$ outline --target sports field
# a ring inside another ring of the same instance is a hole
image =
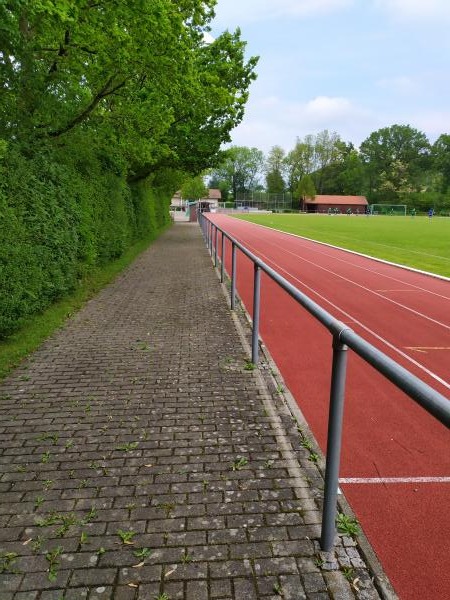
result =
[[[319,214],[304,215],[292,214],[280,214],[262,215],[250,214],[238,217],[258,224],[324,242],[372,256],[437,274],[450,277],[450,219],[446,218],[374,216],[323,215]]]
[[[210,214],[207,218],[262,260],[332,315],[447,399],[449,390],[450,323],[449,319],[450,281],[380,263],[334,248],[321,246],[305,238],[314,237],[380,255],[371,249],[388,246],[386,257],[399,263],[403,243],[409,251],[406,256],[436,254],[448,259],[450,221],[371,217],[274,215],[250,219],[301,233],[303,239],[221,214]],[[448,553],[442,552],[450,537],[448,510],[450,499],[450,455],[448,451],[448,430],[357,356],[349,351],[339,484],[399,597],[406,600],[447,600],[450,581]],[[330,392],[332,335],[267,277],[262,273],[259,333],[323,452],[326,448]],[[238,250],[235,263],[237,293],[252,317],[255,270],[250,260]],[[224,265],[228,273],[232,273],[232,244],[226,241]],[[448,266],[437,268],[428,261],[414,259],[415,266],[448,273]],[[438,242],[436,232],[440,228],[444,239]],[[214,247],[223,248],[220,238]]]

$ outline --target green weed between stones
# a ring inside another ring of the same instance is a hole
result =
[[[279,583],[275,583],[277,584],[274,584],[273,589],[274,593],[278,596],[283,596],[283,591],[282,587]]]
[[[58,442],[59,436],[57,433],[51,433],[45,432],[36,437],[37,442],[38,441],[51,441],[54,446]]]
[[[152,553],[152,550],[148,548],[140,548],[142,549],[138,549],[133,552],[134,556],[142,560],[144,560],[150,557]]]
[[[338,513],[336,520],[336,525],[339,532],[347,535],[351,537],[358,535],[360,531],[358,521],[353,517],[351,517],[342,513]]]
[[[129,452],[137,448],[139,442],[128,442],[116,447],[116,450],[127,452]]]
[[[132,530],[127,531],[119,529],[117,532],[117,534],[120,538],[123,544],[131,545],[134,544],[133,539],[133,538],[136,534],[136,532]]]
[[[0,555],[0,574],[5,573],[16,573],[14,566],[15,561],[17,560],[18,554],[13,552],[2,552]]]
[[[161,503],[156,505],[156,509],[157,508],[165,510],[166,516],[166,518],[170,518],[175,507],[175,503],[173,502],[164,502],[166,503]]]
[[[248,463],[249,462],[247,458],[243,457],[238,457],[231,463],[231,467],[233,471],[236,471],[240,470],[245,467]]]
[[[351,567],[347,567],[343,566],[341,570],[345,578],[351,583],[354,581],[355,577],[355,573],[353,568]]]
[[[81,532],[80,539],[80,545],[82,545],[88,543],[88,534],[85,532]]]
[[[59,556],[63,553],[63,548],[58,546],[58,547],[46,553],[45,557],[49,564],[48,571],[48,577],[49,581],[54,582],[57,577],[57,571],[59,564]]]
[[[35,500],[35,504],[34,505],[36,509],[40,507],[44,501],[44,497],[41,496],[37,496]]]

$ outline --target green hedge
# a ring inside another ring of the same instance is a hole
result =
[[[106,160],[87,150],[83,156],[73,157],[68,153],[45,149],[30,158],[17,150],[10,149],[0,162],[0,340],[19,328],[26,317],[42,310],[74,289],[80,279],[92,266],[105,264],[121,255],[132,243],[145,238],[154,238],[169,222],[170,192],[166,189],[154,189],[147,183],[141,183],[133,188],[127,185],[120,161],[105,164]]]

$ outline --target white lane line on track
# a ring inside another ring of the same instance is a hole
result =
[[[296,234],[287,232],[263,225],[255,223],[251,224],[265,229],[269,231],[283,234],[304,241],[328,248],[331,248],[368,259],[376,263],[381,263],[390,266],[401,268],[407,271],[429,276],[442,281],[450,281],[450,278],[414,268],[408,266],[395,263],[338,246]],[[359,265],[353,265],[353,267],[370,273],[374,273],[380,276],[402,284],[410,286],[426,293],[450,300],[450,297],[432,291],[383,273],[376,270]],[[332,255],[327,252],[321,252],[317,249],[314,249],[314,252],[330,257],[334,260],[348,264],[348,261]]]
[[[343,276],[338,274],[332,270],[325,267],[321,266],[316,263],[305,258],[272,242],[268,242],[279,250],[291,255],[300,260],[336,277],[345,281],[369,293],[379,297],[397,306],[444,328],[450,330],[450,325],[445,324],[409,307],[386,296],[376,291]]]
[[[275,262],[269,257],[246,242],[245,244],[249,249],[253,248],[254,253],[258,253],[262,257],[264,257],[266,261],[285,273],[295,281],[299,283],[305,288],[309,290],[326,303],[338,311],[342,314],[385,345],[421,370],[445,387],[450,390],[450,384],[439,376],[417,361],[394,345],[384,338],[379,335],[350,314],[348,313],[325,297],[290,273],[280,265]]]
[[[387,484],[410,483],[450,483],[450,477],[444,477],[385,477],[363,478],[339,478],[339,484]]]

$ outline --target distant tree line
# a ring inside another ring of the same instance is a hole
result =
[[[106,0],[4,0],[0,6],[0,339],[19,327],[23,320],[73,289],[84,273],[121,255],[129,245],[140,239],[153,237],[168,223],[170,198],[183,182],[217,163],[222,143],[230,141],[230,131],[241,121],[257,59],[245,57],[245,45],[238,31],[224,33],[207,44],[204,39],[214,12],[215,0],[129,0],[121,2]]]
[[[371,203],[400,203],[422,210],[432,207],[438,212],[450,212],[450,134],[441,134],[434,144],[430,143],[425,134],[407,125],[393,125],[375,131],[356,148],[353,144],[344,142],[337,133],[325,130],[315,135],[307,135],[302,139],[298,138],[293,149],[287,152],[279,146],[272,147],[267,156],[256,148],[232,146],[225,154],[222,163],[210,173],[209,186],[221,188],[224,198],[236,199],[241,194],[263,190],[271,194],[289,193],[298,201],[299,197],[321,194],[365,195]]]

